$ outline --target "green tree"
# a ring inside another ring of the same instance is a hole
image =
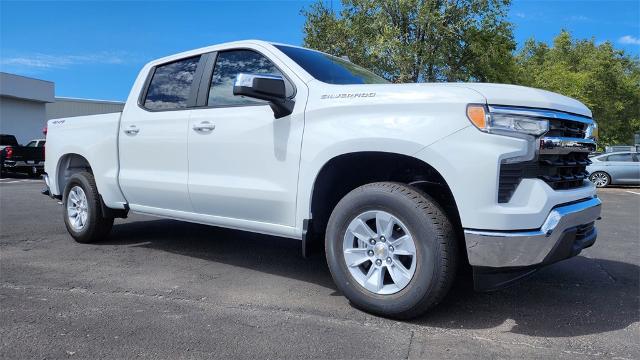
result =
[[[319,1],[303,12],[306,17],[304,28],[304,42],[305,46],[340,56],[348,56],[352,62],[368,68],[394,82],[449,81],[480,81],[507,82],[513,79],[516,73],[512,53],[515,49],[511,24],[504,19],[510,0],[342,0],[342,9],[338,14]]]
[[[622,51],[614,49],[610,41],[597,45],[593,39],[583,40],[573,39],[568,31],[563,30],[554,40],[552,46],[531,39],[526,42],[521,50],[516,53],[515,57],[518,68],[518,75],[514,82],[524,85],[548,90],[578,99],[592,110],[594,119],[599,123],[601,145],[630,144],[634,133],[640,131],[640,63],[637,57],[633,58]]]

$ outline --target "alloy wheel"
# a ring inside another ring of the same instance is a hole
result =
[[[86,195],[83,189],[79,186],[75,186],[70,189],[67,198],[67,216],[70,224],[75,231],[81,231],[86,226],[88,218],[88,203]]]
[[[595,172],[597,173],[593,173],[590,177],[590,180],[594,183],[596,187],[603,187],[609,184],[609,179],[608,177],[605,173],[601,172]]]
[[[397,293],[407,286],[415,274],[417,258],[415,241],[405,225],[396,217],[384,211],[375,210],[365,212],[355,217],[350,223],[344,235],[343,246],[344,260],[351,275],[359,285],[376,294],[384,295]]]

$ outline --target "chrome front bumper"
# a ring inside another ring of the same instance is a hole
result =
[[[512,231],[493,231],[465,229],[465,239],[468,257],[471,266],[501,268],[525,267],[554,262],[577,254],[581,249],[592,245],[597,235],[597,228],[590,229],[589,224],[600,218],[601,208],[601,201],[595,197],[587,200],[555,208],[550,212],[541,228],[536,230]],[[586,234],[579,233],[582,226],[588,230]],[[577,231],[582,238],[578,239]]]

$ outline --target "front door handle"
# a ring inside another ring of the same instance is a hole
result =
[[[135,125],[130,125],[129,128],[124,130],[124,133],[128,135],[134,135],[138,134],[139,130]]]
[[[197,131],[198,132],[210,132],[215,129],[215,124],[213,124],[208,121],[204,121],[196,125],[195,123],[193,126],[193,130]]]

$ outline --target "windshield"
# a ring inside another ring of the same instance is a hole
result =
[[[280,45],[273,45],[294,61],[315,78],[323,82],[331,84],[384,84],[389,83],[387,80],[371,72],[348,61],[317,51],[302,48]]]

